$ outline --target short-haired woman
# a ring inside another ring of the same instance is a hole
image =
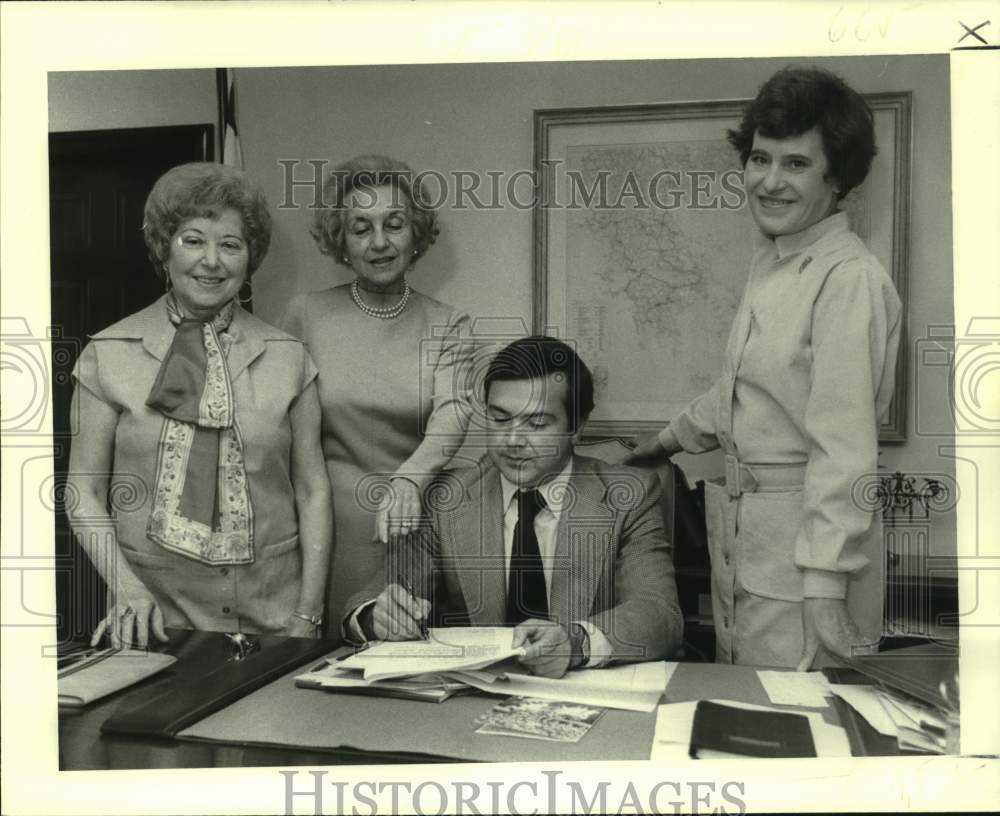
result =
[[[335,521],[334,563],[326,608],[331,620],[340,618],[347,599],[383,569],[387,536],[411,531],[422,512],[422,491],[448,462],[464,438],[469,416],[466,381],[471,354],[468,316],[413,289],[407,277],[438,236],[437,214],[428,204],[425,190],[408,165],[384,156],[357,156],[334,169],[324,185],[324,207],[316,212],[312,233],[320,251],[354,274],[351,283],[296,297],[289,305],[282,327],[303,340],[319,367],[319,396],[322,409],[322,448],[333,490]],[[386,513],[374,509],[389,494],[393,503]]]
[[[76,364],[73,410],[79,424],[71,449],[66,506],[75,534],[109,587],[109,612],[94,634],[94,643],[107,631],[115,644],[145,645],[150,637],[166,640],[165,626],[231,632],[270,632],[309,637],[318,636],[332,532],[330,490],[319,448],[320,413],[314,365],[302,343],[241,309],[239,294],[266,255],[272,225],[263,193],[243,172],[220,164],[194,163],[172,168],[155,183],[146,203],[143,231],[156,272],[167,292],[150,306],[95,334]]]
[[[660,433],[640,439],[628,462],[657,465],[681,449],[695,454],[722,447],[726,464],[725,484],[706,487],[706,512],[712,564],[712,594],[718,661],[809,668],[824,651],[842,657],[880,637],[882,620],[881,534],[876,518],[855,501],[857,483],[877,472],[877,427],[891,400],[902,317],[900,300],[887,273],[851,229],[838,203],[865,178],[876,151],[872,115],[864,99],[841,79],[820,69],[791,67],[778,72],[765,83],[729,138],[743,161],[749,208],[761,233],[746,288],[729,337],[722,375],[711,390],[698,397]]]

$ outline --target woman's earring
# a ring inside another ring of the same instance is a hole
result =
[[[237,296],[237,300],[241,305],[245,305],[251,302],[253,297],[252,290],[252,286],[249,278],[246,278],[241,286]],[[241,296],[245,286],[247,289],[248,293],[245,298]]]
[[[164,284],[165,292],[169,293],[172,288],[172,281],[169,272],[169,270],[165,265],[163,269],[164,277]]]

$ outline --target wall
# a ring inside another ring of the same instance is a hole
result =
[[[442,65],[396,67],[241,69],[237,71],[242,141],[248,169],[264,184],[275,206],[286,199],[281,159],[300,160],[297,178],[310,178],[309,159],[337,162],[360,153],[385,153],[405,160],[416,169],[499,171],[509,174],[531,167],[533,109],[546,108],[752,97],[760,83],[789,60],[700,60],[696,61]],[[889,472],[954,474],[954,461],[937,453],[946,438],[927,434],[952,427],[942,370],[917,369],[914,342],[927,336],[929,326],[952,323],[950,76],[946,55],[809,60],[837,72],[861,92],[913,91],[912,211],[908,277],[908,348],[905,364],[909,388],[908,443],[885,447],[880,461]],[[441,235],[412,277],[422,291],[479,315],[521,318],[530,328],[532,311],[532,213],[509,207],[495,211],[444,210]],[[275,210],[275,232],[270,255],[255,280],[257,309],[263,317],[277,320],[291,295],[347,281],[349,275],[319,255],[308,233],[310,189],[299,187],[293,195],[298,206]],[[931,534],[932,553],[950,554],[955,552],[954,514],[939,515]],[[694,478],[721,473],[719,459],[710,457],[681,457],[679,461]]]
[[[236,69],[240,131],[247,169],[265,186],[275,215],[271,253],[254,279],[256,311],[264,318],[277,322],[292,295],[347,281],[348,274],[318,253],[308,233],[311,190],[299,187],[287,208],[281,159],[299,160],[297,178],[310,177],[309,159],[339,162],[358,153],[384,153],[404,159],[416,169],[502,171],[506,175],[531,168],[533,109],[751,97],[762,80],[789,61],[784,59],[446,65],[387,67]],[[912,209],[908,277],[908,344],[905,367],[909,391],[908,442],[885,447],[880,460],[887,470],[954,475],[954,462],[937,451],[952,425],[943,370],[919,366],[915,345],[933,326],[953,323],[951,229],[950,89],[947,55],[809,60],[837,72],[861,92],[913,91]],[[442,235],[412,276],[420,290],[481,316],[512,317],[532,326],[532,232],[530,211],[508,207],[493,211],[447,210],[442,213]],[[67,130],[213,122],[216,116],[214,74],[210,69],[175,71],[97,72],[50,75],[50,130]],[[931,535],[932,553],[955,553],[954,514],[939,515]],[[680,462],[694,478],[714,475],[721,470],[717,457],[681,457]]]
[[[54,72],[49,73],[49,131],[54,132],[215,123],[218,117],[214,69],[178,70]]]

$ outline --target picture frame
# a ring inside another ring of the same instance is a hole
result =
[[[726,337],[746,281],[756,230],[747,212],[738,157],[725,138],[726,130],[737,125],[748,99],[615,106],[539,109],[534,112],[534,168],[539,200],[534,212],[534,330],[572,341],[594,372],[597,405],[584,431],[587,437],[628,437],[657,429],[712,384],[721,369]],[[874,115],[878,152],[867,180],[844,200],[852,227],[890,274],[906,310],[910,206],[912,94],[908,91],[864,95]],[[900,443],[906,440],[908,382],[904,322],[893,394],[886,419],[879,425],[879,443]]]

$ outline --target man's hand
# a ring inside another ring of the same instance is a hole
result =
[[[528,619],[514,628],[512,646],[525,648],[525,654],[519,658],[519,662],[526,666],[533,674],[554,678],[563,677],[569,668],[572,655],[571,643],[567,629],[553,622],[539,619]]]
[[[430,601],[410,594],[405,588],[398,584],[389,584],[376,599],[372,614],[372,632],[376,640],[417,640],[423,637],[423,625],[431,611]]]
[[[671,453],[661,444],[658,433],[652,432],[637,437],[635,448],[623,459],[623,464],[632,466],[653,468],[665,465],[669,460]]]
[[[833,655],[845,658],[874,652],[875,644],[867,643],[849,613],[844,599],[806,598],[803,603],[803,624],[804,636],[802,657],[797,667],[798,671],[809,671],[820,648],[824,647]]]

